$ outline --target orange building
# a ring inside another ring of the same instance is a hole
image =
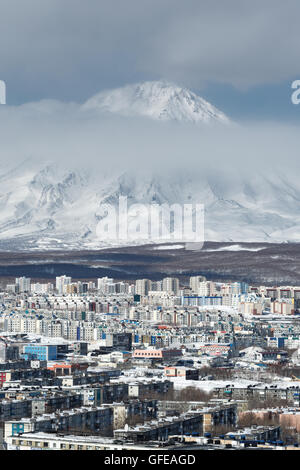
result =
[[[150,359],[165,360],[172,359],[177,357],[182,356],[182,350],[178,349],[136,349],[133,354],[133,358],[140,359]]]

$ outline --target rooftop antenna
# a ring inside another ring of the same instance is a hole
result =
[[[4,81],[0,80],[0,104],[4,104],[5,106],[6,102],[6,85]]]

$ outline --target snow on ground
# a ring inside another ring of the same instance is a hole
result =
[[[209,312],[213,312],[220,311],[223,313],[234,314],[238,313],[238,311],[235,307],[223,305],[215,305],[213,306],[198,306],[198,309],[202,311]],[[249,317],[251,318],[254,316],[251,314],[249,314]],[[245,314],[244,314],[245,316],[247,315]]]
[[[244,314],[244,318],[251,319],[251,321],[256,320],[263,320],[261,319],[268,320],[272,320],[273,322],[277,321],[280,323],[290,323],[296,319],[298,319],[298,316],[294,316],[282,314],[271,313],[267,314],[260,315],[246,314],[248,313]],[[222,308],[223,310],[223,305]]]
[[[186,380],[180,377],[170,378],[170,379],[174,384],[174,390],[181,390],[188,387],[194,387],[202,390],[208,393],[213,391],[214,389],[219,387],[223,387],[227,385],[233,385],[236,387],[244,387],[250,385],[256,385],[261,382],[256,381],[252,381],[244,379],[220,380],[205,380],[201,381],[191,380]]]
[[[198,389],[202,390],[208,393],[212,392],[215,388],[224,387],[228,385],[232,386],[232,385],[236,388],[241,388],[246,387],[249,385],[255,385],[262,384],[261,381],[257,381],[244,379],[214,380],[206,380],[200,381],[192,380],[186,380],[180,377],[173,378],[169,378],[174,384],[174,390],[180,390],[184,389],[188,387],[194,387]],[[293,387],[298,384],[288,378],[284,378],[273,381],[269,384],[263,384],[265,386],[276,386],[279,388],[284,388]]]
[[[33,341],[40,340],[41,344],[58,344],[56,345],[63,344],[71,344],[75,341],[68,340],[61,337],[48,337],[38,334],[32,333],[28,333],[27,336],[28,339]]]
[[[153,250],[166,250],[181,249],[185,248],[185,245],[161,245],[163,246],[154,247]]]
[[[240,245],[236,244],[235,245],[225,246],[220,248],[214,249],[205,249],[201,251],[208,252],[227,251],[250,251],[257,252],[262,250],[266,248],[265,246],[261,247],[244,247]]]

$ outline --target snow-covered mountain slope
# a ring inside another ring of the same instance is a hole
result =
[[[222,181],[221,186],[215,174],[197,174],[193,171],[182,172],[176,176],[168,174],[124,173],[110,179],[98,173],[78,170],[64,170],[55,165],[35,166],[27,161],[17,169],[0,173],[0,249],[49,249],[56,248],[69,249],[84,248],[94,249],[111,245],[134,244],[133,240],[116,243],[108,239],[97,239],[96,226],[103,216],[103,205],[111,204],[118,208],[119,196],[127,196],[129,208],[132,203],[153,204],[167,204],[203,203],[205,207],[205,240],[218,241],[272,241],[299,240],[300,217],[298,213],[300,190],[275,176],[266,178],[261,175],[250,181],[240,178],[233,189],[232,179]]]
[[[229,122],[229,119],[219,110],[202,98],[187,89],[162,81],[152,81],[130,85],[120,88],[101,92],[90,99],[83,105],[83,109],[88,110],[104,111],[118,114],[126,116],[143,116],[158,120],[174,120],[184,122],[204,123],[213,122]]]

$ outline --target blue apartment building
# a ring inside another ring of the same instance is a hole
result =
[[[48,361],[57,360],[57,346],[55,345],[32,344],[31,344],[29,344],[24,346],[23,352],[23,356],[25,359],[34,360],[44,361],[44,360]]]

